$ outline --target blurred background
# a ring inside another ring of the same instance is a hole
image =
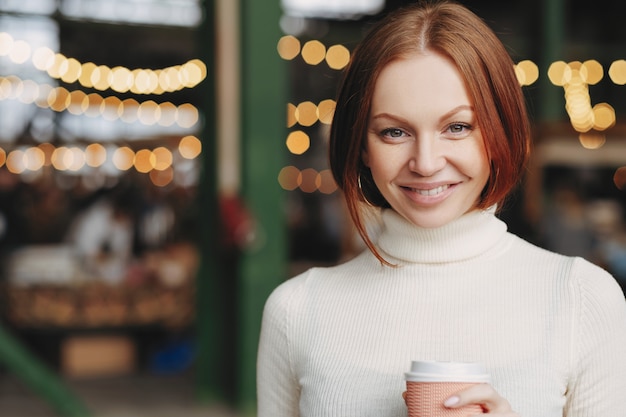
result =
[[[85,416],[255,416],[255,359],[262,307],[272,288],[310,266],[340,263],[363,249],[350,224],[326,160],[327,139],[337,85],[351,52],[371,23],[409,0],[0,0],[0,413],[10,417]],[[490,23],[509,49],[528,102],[534,129],[534,154],[527,174],[502,213],[511,231],[541,246],[570,255],[580,255],[610,270],[623,286],[626,282],[625,192],[626,188],[626,39],[618,2],[571,0],[461,1]]]

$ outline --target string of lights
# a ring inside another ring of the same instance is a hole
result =
[[[0,31],[0,57],[6,56],[15,64],[25,64],[29,59],[37,70],[46,72],[51,78],[60,80],[68,84],[77,83],[86,88],[93,88],[100,91],[111,90],[120,93],[131,92],[135,94],[153,94],[158,95],[196,86],[206,78],[206,66],[200,59],[193,59],[183,64],[160,69],[127,68],[122,66],[111,67],[90,62],[82,63],[74,58],[69,58],[44,46],[33,50],[28,42],[21,40],[16,40],[8,33]]]
[[[28,42],[14,39],[9,33],[0,32],[0,57],[5,57],[15,64],[26,64],[30,61],[34,67],[52,79],[100,91],[112,91],[112,95],[106,96],[98,92],[88,93],[80,89],[71,90],[62,86],[56,86],[31,80],[24,80],[15,75],[0,76],[0,100],[14,100],[59,112],[66,112],[76,116],[101,117],[106,121],[137,122],[147,126],[156,125],[166,127],[175,125],[184,129],[191,129],[197,125],[200,118],[198,109],[190,103],[175,105],[168,101],[158,103],[153,100],[139,101],[133,98],[121,99],[114,94],[128,92],[138,95],[159,95],[197,86],[206,76],[206,67],[202,61],[194,59],[183,64],[159,69],[132,69],[119,66],[111,68],[90,62],[82,63],[74,58],[69,58],[46,47],[32,48]],[[24,175],[40,172],[48,167],[57,170],[76,174],[106,168],[124,172],[132,168],[138,172],[148,174],[155,185],[166,186],[173,180],[174,174],[173,166],[175,159],[190,160],[197,158],[201,151],[201,142],[196,136],[188,135],[180,140],[176,148],[171,150],[163,146],[147,149],[134,150],[127,146],[112,143],[106,145],[100,144],[55,146],[47,142],[34,146],[9,145],[0,148],[0,167],[5,166],[10,173]]]

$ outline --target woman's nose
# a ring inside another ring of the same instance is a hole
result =
[[[428,177],[433,175],[445,166],[446,162],[443,152],[441,148],[441,144],[437,142],[437,139],[420,137],[416,140],[412,155],[409,164],[410,170],[420,175],[421,176]]]

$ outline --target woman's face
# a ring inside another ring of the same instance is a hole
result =
[[[489,164],[481,132],[477,124],[473,104],[470,100],[459,72],[451,61],[435,52],[390,62],[382,71],[375,85],[368,125],[366,148],[362,156],[364,164],[370,168],[375,184],[393,209],[417,226],[431,228],[442,226],[458,218],[465,213],[475,208],[490,173]]]

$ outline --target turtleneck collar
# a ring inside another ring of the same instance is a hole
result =
[[[435,263],[456,262],[465,260],[479,256],[494,248],[507,231],[507,225],[495,216],[495,207],[487,210],[475,210],[466,214],[450,223],[438,228],[419,228],[391,209],[382,210],[382,229],[377,242],[378,247],[385,253],[398,260],[409,263]]]

